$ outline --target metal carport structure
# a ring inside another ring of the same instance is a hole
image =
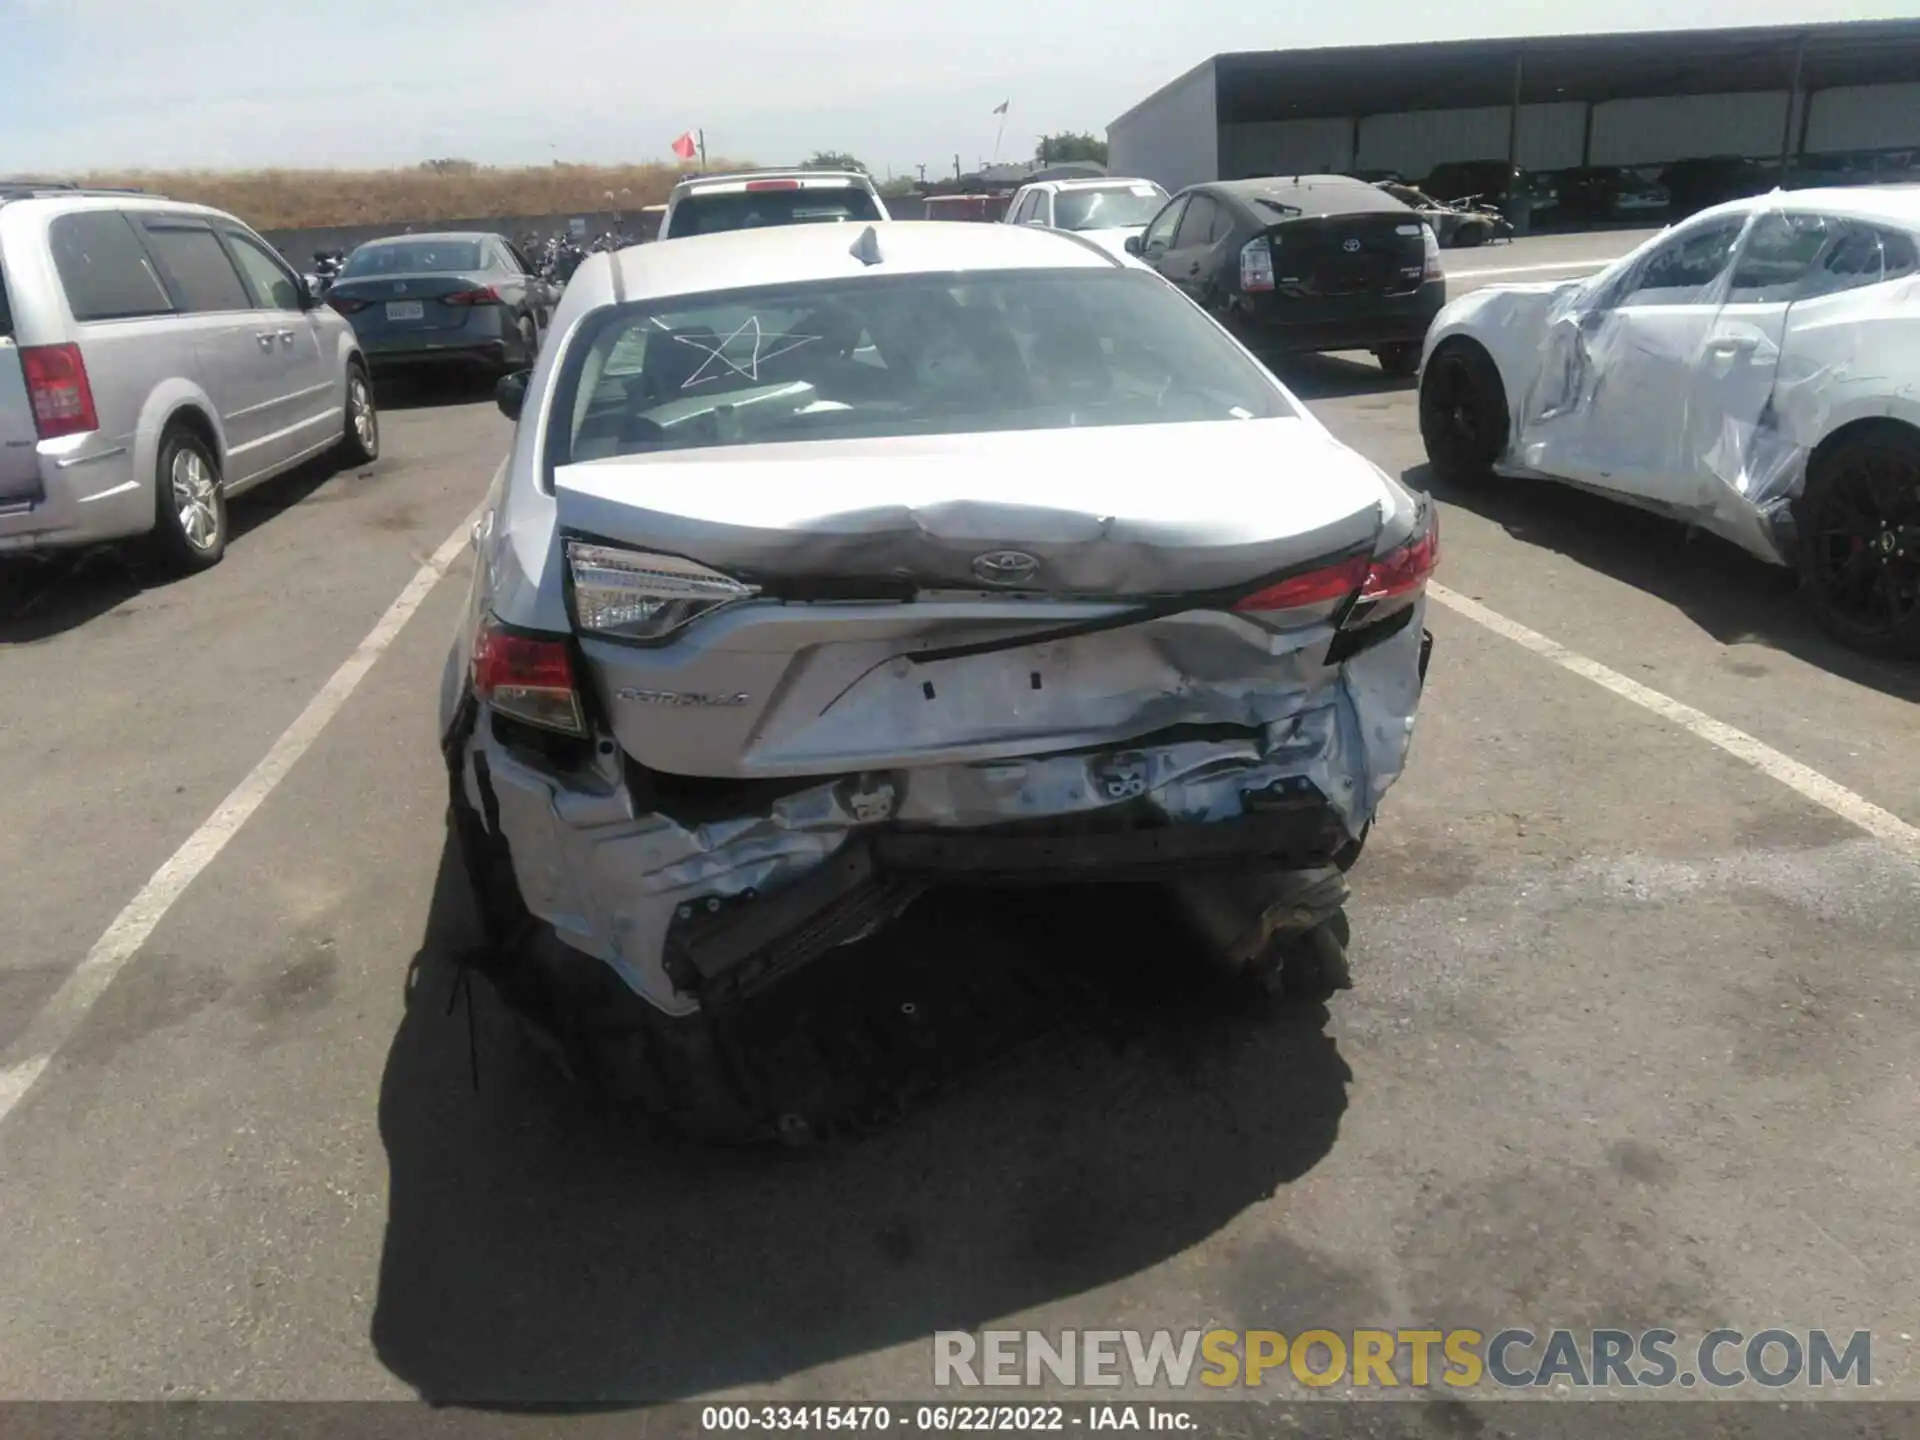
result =
[[[1920,19],[1228,53],[1207,60],[1111,123],[1112,169],[1178,184],[1284,168],[1408,168],[1377,162],[1395,150],[1438,159],[1499,159],[1549,168],[1596,163],[1649,164],[1726,151],[1775,158],[1783,167],[1804,152],[1920,145]],[[1264,147],[1269,163],[1250,163]]]

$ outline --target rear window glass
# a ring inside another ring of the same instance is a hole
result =
[[[482,248],[478,241],[376,242],[361,246],[348,259],[342,271],[344,279],[395,274],[452,273],[476,270],[483,266]]]
[[[1063,191],[1056,196],[1054,218],[1056,228],[1075,230],[1145,226],[1166,202],[1165,192],[1150,184],[1131,185]]]
[[[102,210],[78,212],[57,217],[50,226],[50,247],[74,318],[79,321],[109,320],[169,313],[173,305],[139,237],[121,212]]]
[[[1268,376],[1172,287],[1142,272],[1092,270],[883,277],[744,291],[614,309],[571,353],[558,402],[569,414],[562,460],[586,461],[633,453],[756,443],[1258,418],[1294,413]]]
[[[794,224],[878,220],[879,212],[867,190],[857,186],[831,187],[814,186],[801,189],[687,194],[675,205],[669,229],[671,237]]]
[[[149,224],[146,228],[148,242],[169,279],[182,308],[197,313],[249,310],[252,305],[239,277],[220,242],[209,228],[169,227]]]

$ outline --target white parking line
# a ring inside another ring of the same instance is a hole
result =
[[[1441,585],[1429,584],[1429,594],[1435,600],[1489,630],[1683,728],[1868,833],[1911,862],[1920,865],[1920,830],[1897,816],[1755,738],[1696,709],[1641,684]]]
[[[0,1122],[20,1102],[99,999],[199,874],[211,863],[317,739],[465,547],[484,501],[419,569],[377,623],[246,776],[133,897],[0,1060]]]
[[[1446,279],[1457,279],[1572,270],[1597,270],[1622,257],[1614,256],[1512,266],[1480,268],[1467,268],[1446,271]]]

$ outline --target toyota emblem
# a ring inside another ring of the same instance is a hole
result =
[[[1023,584],[1031,580],[1038,571],[1039,561],[1027,553],[1011,550],[1000,550],[985,553],[974,558],[971,564],[972,571],[979,580],[992,585],[1011,586]]]
[[[1361,247],[1361,241],[1357,238],[1348,238],[1343,243],[1343,249],[1348,253],[1355,253],[1359,251]]]

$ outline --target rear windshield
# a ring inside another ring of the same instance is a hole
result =
[[[1076,189],[1059,193],[1054,200],[1054,227],[1069,230],[1083,230],[1146,226],[1166,202],[1167,195],[1152,184],[1143,184],[1094,189]]]
[[[477,241],[372,242],[355,250],[343,267],[342,276],[346,278],[393,274],[454,273],[479,269],[482,263],[481,246]]]
[[[683,197],[673,210],[670,228],[671,238],[707,233],[793,224],[877,220],[880,214],[870,194],[862,187],[850,185],[842,187],[816,186],[798,189],[749,192],[692,193]]]
[[[732,292],[609,310],[571,351],[556,402],[570,421],[556,428],[561,463],[664,450],[812,440],[1261,418],[1295,413],[1265,371],[1164,280],[1138,270],[1100,270],[877,277]]]

